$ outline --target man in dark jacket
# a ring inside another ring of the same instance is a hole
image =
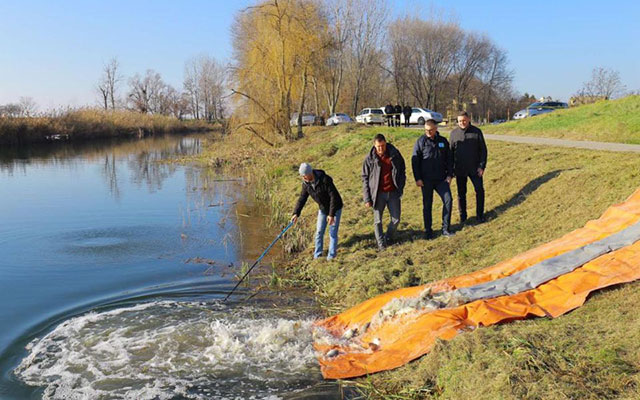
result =
[[[451,191],[449,186],[453,176],[453,163],[449,143],[437,130],[436,120],[430,119],[425,122],[425,133],[415,143],[412,156],[412,168],[416,185],[422,189],[423,209],[423,217],[425,229],[425,236],[428,240],[433,237],[432,226],[432,214],[433,192],[436,191],[443,201],[442,222],[442,230],[443,236],[449,237],[454,234],[449,230],[450,226],[452,203]]]
[[[457,118],[458,127],[451,132],[450,139],[454,162],[454,170],[458,192],[458,202],[461,222],[463,223],[467,220],[466,203],[467,177],[472,181],[476,195],[476,213],[478,222],[484,222],[484,199],[483,176],[487,162],[487,147],[481,130],[475,126],[471,125],[469,115],[465,112],[461,112]]]
[[[330,239],[327,260],[335,259],[337,251],[338,232],[343,204],[341,197],[333,182],[332,178],[326,174],[323,170],[315,170],[307,163],[302,163],[299,169],[299,173],[302,178],[302,188],[291,219],[295,224],[309,196],[318,203],[319,207],[315,237],[315,245],[314,258],[318,258],[322,256],[323,248],[323,237],[328,223],[329,225],[329,235]]]
[[[365,159],[362,167],[363,199],[366,206],[374,209],[374,231],[379,251],[383,250],[393,237],[399,223],[401,214],[401,198],[406,181],[405,162],[400,152],[392,145],[387,143],[385,137],[381,134],[377,134],[374,139],[374,145]],[[389,209],[390,219],[386,235],[383,235],[382,218],[385,207]]]
[[[400,116],[402,113],[402,107],[398,104],[396,104],[394,108],[394,110],[395,126],[398,127],[400,126]]]
[[[392,127],[393,125],[393,115],[394,109],[393,105],[390,103],[385,106],[384,111],[385,117],[387,122],[387,126]]]
[[[404,121],[404,125],[405,127],[409,127],[410,125],[410,117],[412,113],[412,107],[405,105],[403,109]]]

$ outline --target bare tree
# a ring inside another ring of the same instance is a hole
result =
[[[347,67],[354,86],[354,90],[352,102],[352,114],[357,114],[362,89],[373,69],[378,68],[377,57],[380,52],[384,38],[388,8],[385,0],[351,0],[347,2],[347,7],[351,7],[351,34],[348,43]]]
[[[26,117],[33,117],[37,111],[37,105],[33,98],[29,97],[20,97],[19,101],[20,111],[21,116]]]
[[[490,62],[489,58],[492,47],[490,40],[486,37],[473,33],[464,33],[462,44],[455,55],[453,65],[453,76],[455,84],[455,98],[459,111],[468,94],[468,90],[471,83],[480,73],[484,72],[485,68],[490,68]]]
[[[623,94],[626,88],[622,83],[619,72],[611,69],[601,67],[597,67],[592,70],[591,80],[583,84],[580,94],[584,96],[601,97],[607,99],[613,98]]]
[[[119,72],[119,64],[116,58],[112,58],[109,62],[104,64],[102,74],[96,86],[96,89],[100,97],[100,101],[106,111],[108,109],[110,104],[112,110],[116,109],[116,92],[119,84],[122,80],[122,77]]]
[[[143,78],[138,74],[134,75],[129,82],[130,90],[128,96],[132,108],[142,113],[151,113],[163,111],[163,91],[166,90],[166,85],[163,81],[159,73],[149,69]]]

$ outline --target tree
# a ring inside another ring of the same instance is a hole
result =
[[[130,90],[128,96],[129,102],[134,109],[142,113],[151,113],[163,111],[163,93],[166,89],[166,85],[163,81],[159,73],[149,69],[143,78],[138,74],[134,75],[129,81]]]
[[[619,72],[611,69],[601,67],[597,67],[592,70],[591,80],[584,83],[579,95],[582,96],[601,97],[607,99],[616,97],[622,94],[626,88],[622,83]]]
[[[116,94],[117,88],[122,79],[122,78],[119,72],[119,64],[117,58],[112,58],[109,62],[103,65],[103,72],[97,85],[96,88],[100,96],[101,103],[106,111],[110,105],[112,110],[115,110],[116,106]]]
[[[307,80],[314,67],[317,53],[321,47],[326,30],[326,20],[314,0],[268,0],[246,9],[238,15],[232,29],[234,53],[233,77],[235,87],[232,92],[243,111],[243,121],[238,127],[245,128],[268,143],[273,144],[265,137],[274,133],[288,140],[294,139],[289,122],[294,108],[295,99],[298,98],[298,110],[304,107]]]
[[[37,105],[33,98],[29,97],[20,97],[19,102],[20,111],[20,115],[24,117],[33,117],[37,111]]]

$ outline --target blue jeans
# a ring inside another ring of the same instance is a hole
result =
[[[315,245],[314,258],[318,258],[322,256],[323,248],[323,238],[327,225],[327,219],[328,215],[319,210],[318,213],[315,237]],[[329,226],[329,250],[327,258],[329,260],[335,258],[337,250],[338,232],[342,209],[338,209],[335,214],[335,224]]]

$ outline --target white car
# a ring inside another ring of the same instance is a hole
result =
[[[384,124],[384,115],[383,111],[379,108],[364,108],[356,117],[356,122],[364,124]]]
[[[513,115],[513,119],[516,120],[526,118],[528,115],[526,108],[517,112]]]
[[[412,109],[412,113],[409,119],[409,123],[412,124],[424,125],[428,119],[434,119],[437,123],[441,123],[443,120],[442,114],[436,112],[425,108],[420,108],[414,107]],[[401,124],[404,124],[405,120],[404,114],[401,114]]]
[[[312,113],[303,113],[302,118],[302,126],[310,126],[314,124],[316,116]],[[294,113],[291,117],[290,124],[291,127],[297,126],[298,122],[298,113]]]
[[[326,126],[335,126],[344,123],[350,123],[354,121],[346,114],[342,113],[335,113],[330,116],[326,121]]]

